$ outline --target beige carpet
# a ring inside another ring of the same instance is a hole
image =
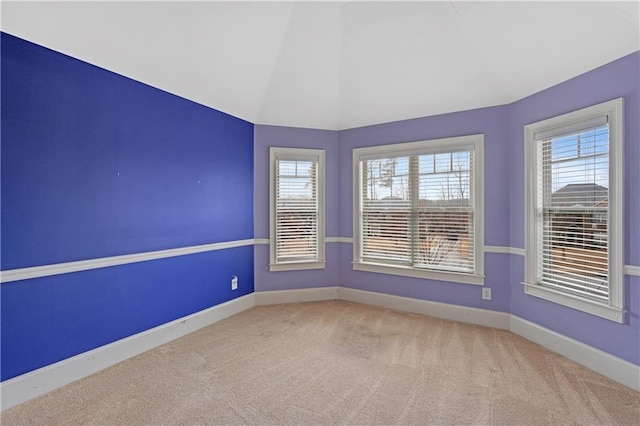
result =
[[[3,412],[1,419],[3,425],[43,424],[96,424],[119,425],[148,424],[418,424],[506,424],[513,425],[536,424],[638,424],[640,417],[640,394],[509,332],[339,301],[256,307],[33,400]]]

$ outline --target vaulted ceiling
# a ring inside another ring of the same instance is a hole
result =
[[[508,103],[527,96],[640,49],[640,11],[638,2],[485,2],[481,1],[365,2],[12,2],[2,1],[2,30],[14,35],[255,123],[329,129],[340,129]]]

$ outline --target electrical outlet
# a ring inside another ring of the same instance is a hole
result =
[[[482,291],[482,299],[487,300],[491,300],[492,298],[491,288],[483,288]]]
[[[231,289],[233,290],[237,290],[238,286],[238,280],[237,276],[233,276],[233,277],[231,281]]]

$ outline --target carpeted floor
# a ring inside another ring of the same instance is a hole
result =
[[[340,301],[319,302],[256,307],[4,412],[1,419],[3,425],[86,424],[126,425],[143,424],[322,424],[326,425],[361,424],[506,424],[510,425],[539,424],[638,424],[640,417],[640,394],[509,332]]]

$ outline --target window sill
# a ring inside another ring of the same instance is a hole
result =
[[[525,287],[525,293],[529,295],[537,297],[584,312],[619,323],[624,323],[625,311],[620,308],[614,307],[586,299],[542,286],[537,284],[527,283],[522,283]]]
[[[417,278],[459,283],[477,285],[484,285],[484,275],[479,275],[449,272],[443,272],[410,268],[401,266],[395,266],[367,263],[353,262],[353,270],[362,271],[387,274],[403,276]]]
[[[270,263],[269,268],[270,272],[287,271],[306,270],[321,269],[325,269],[326,261],[317,261],[315,262],[301,262],[279,263]]]

